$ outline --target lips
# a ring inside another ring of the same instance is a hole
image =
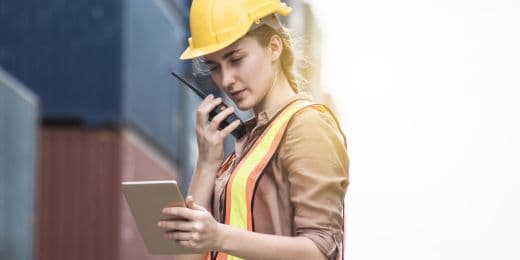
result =
[[[235,91],[230,93],[231,97],[234,99],[241,99],[243,96],[245,92],[245,89],[237,91]]]

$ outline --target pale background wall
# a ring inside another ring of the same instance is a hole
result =
[[[347,259],[362,259],[520,259],[518,247],[520,243],[520,115],[520,2],[503,0],[423,0],[417,1],[407,0],[321,1],[313,0],[313,4],[324,35],[323,85],[333,92],[348,137],[351,160],[351,183],[347,199],[348,208]]]

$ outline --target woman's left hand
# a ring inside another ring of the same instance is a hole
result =
[[[179,245],[184,247],[210,251],[211,250],[217,250],[221,242],[221,226],[205,208],[194,203],[192,196],[188,196],[186,200],[187,208],[181,207],[172,207],[164,208],[162,213],[175,220],[163,220],[158,222],[158,227],[165,229],[164,238],[172,240]]]

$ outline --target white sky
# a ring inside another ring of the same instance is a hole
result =
[[[334,93],[341,115],[343,126],[349,140],[349,152],[351,159],[351,184],[347,196],[347,259],[422,259],[520,259],[520,124],[520,1],[492,0],[408,0],[312,1],[324,34],[323,84]]]

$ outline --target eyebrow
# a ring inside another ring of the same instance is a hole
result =
[[[242,49],[238,48],[236,49],[231,51],[225,54],[222,59],[226,59],[235,53],[241,50]],[[210,60],[205,60],[206,65],[214,64],[217,62]]]

